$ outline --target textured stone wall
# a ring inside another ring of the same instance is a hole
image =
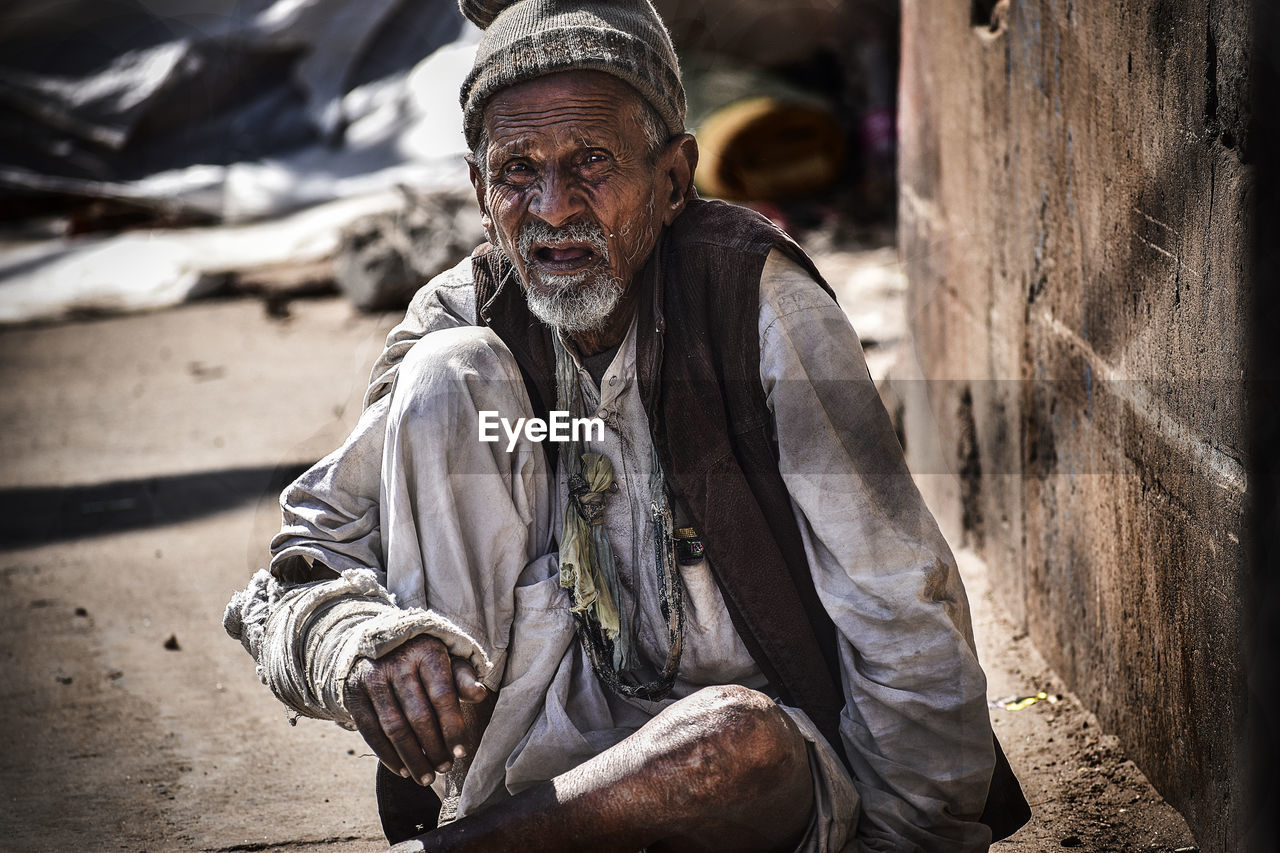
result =
[[[1205,851],[1234,851],[1246,825],[1245,561],[1245,366],[1250,298],[1252,172],[1248,164],[1250,8],[1243,0],[1156,0],[1112,3],[1063,0],[904,0],[900,108],[900,247],[910,281],[909,320],[918,382],[900,381],[907,454],[948,534],[985,555],[1004,603],[1059,672],[1185,818]]]

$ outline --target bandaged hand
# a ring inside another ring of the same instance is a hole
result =
[[[264,570],[254,575],[246,589],[234,594],[224,614],[224,628],[256,659],[259,677],[294,714],[333,721],[359,731],[389,769],[429,785],[437,768],[447,768],[465,752],[463,716],[459,702],[481,702],[487,694],[479,679],[492,675],[492,664],[485,650],[465,631],[442,614],[417,608],[401,609],[370,569],[347,570],[335,579],[294,585],[283,584]]]
[[[455,760],[466,757],[466,733],[461,702],[480,703],[488,696],[470,662],[451,657],[444,643],[434,637],[421,634],[376,659],[358,658],[345,681],[343,699],[357,729],[378,757],[390,770],[425,786],[433,783],[436,773],[448,772]]]

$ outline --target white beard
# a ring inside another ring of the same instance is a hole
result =
[[[595,223],[576,223],[558,228],[536,220],[525,225],[518,236],[516,249],[532,281],[524,293],[529,309],[542,322],[560,331],[572,334],[602,329],[619,303],[625,290],[625,283],[607,272],[609,252],[603,229]],[[568,275],[540,276],[531,254],[533,242],[555,242],[561,239],[588,242],[599,257],[597,267]]]
[[[564,333],[579,333],[602,329],[620,301],[626,287],[619,279],[604,272],[585,271],[571,276],[555,276],[556,289],[550,292],[534,287],[527,288],[525,295],[529,310],[542,322]]]

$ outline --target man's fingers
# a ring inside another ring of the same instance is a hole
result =
[[[467,660],[453,659],[452,667],[459,698],[463,701],[474,703],[484,702],[488,695],[488,691],[479,680],[472,665]]]
[[[424,754],[423,761],[435,772],[442,772],[450,764],[449,752],[437,722],[437,715],[417,671],[410,671],[395,681],[393,686],[405,717],[413,732],[418,750]]]
[[[443,739],[444,752],[440,757],[442,766],[451,765],[454,760],[465,754],[465,726],[454,681],[454,671],[448,652],[442,648],[441,654],[426,656],[419,662],[419,674],[433,708]]]
[[[364,686],[361,674],[354,671],[344,691],[344,702],[359,732],[366,742],[386,767],[394,773],[403,776],[406,769],[396,749],[385,735],[375,707]]]
[[[396,690],[384,678],[374,678],[366,682],[366,690],[376,710],[378,721],[385,739],[390,742],[403,765],[415,780],[424,785],[430,784],[434,779],[434,767],[423,751],[423,745],[419,743],[417,731],[409,719],[416,717],[416,710],[401,707]]]
[[[487,699],[487,691],[480,683],[470,663],[451,658],[445,646],[436,638],[422,637],[410,641],[377,661],[360,661],[345,685],[347,706],[365,740],[388,768],[426,785],[433,781],[436,773],[448,770],[455,760],[464,756],[468,747],[466,724],[460,701],[478,703]]]

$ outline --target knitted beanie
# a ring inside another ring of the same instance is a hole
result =
[[[686,100],[676,55],[668,31],[649,0],[458,0],[462,13],[483,30],[473,69],[460,90],[467,144],[474,149],[481,134],[484,107],[499,90],[545,75],[565,70],[595,70],[611,74],[632,86],[655,110],[673,136],[684,131]]]

